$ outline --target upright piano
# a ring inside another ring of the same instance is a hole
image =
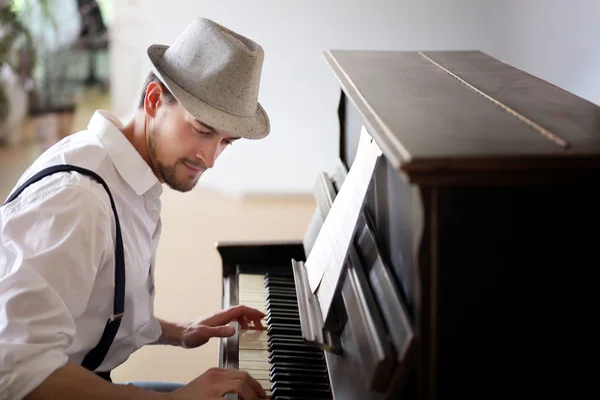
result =
[[[261,382],[273,399],[325,399],[348,400],[487,398],[540,398],[549,394],[570,398],[584,397],[586,387],[596,393],[592,351],[598,339],[593,332],[597,303],[593,271],[600,268],[600,107],[558,87],[478,51],[396,52],[397,51],[326,51],[325,58],[340,86],[339,119],[339,167],[315,176],[316,210],[302,242],[217,243],[223,267],[223,307],[244,303],[265,311],[267,331],[242,331],[220,342],[219,367],[246,370]],[[336,229],[351,229],[342,261],[328,268],[330,286],[314,288],[309,279],[312,253],[354,168],[359,143],[365,131],[380,150],[365,192],[358,191],[360,210]]]

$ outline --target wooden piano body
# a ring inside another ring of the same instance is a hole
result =
[[[339,107],[341,169],[320,174],[314,191],[318,206],[303,243],[218,243],[223,262],[223,306],[238,304],[238,277],[242,274],[282,273],[294,278],[303,338],[320,337],[332,395],[336,400],[393,399],[497,398],[567,394],[571,397],[593,382],[583,363],[596,340],[591,329],[596,309],[592,271],[600,266],[599,235],[600,207],[600,107],[478,51],[435,52],[329,51],[325,56],[342,89]],[[384,153],[375,168],[342,270],[328,315],[314,312],[313,296],[300,272],[348,170],[352,168],[360,132],[363,125]],[[219,364],[223,367],[238,368],[238,335],[221,341]],[[299,392],[298,397],[311,398]]]

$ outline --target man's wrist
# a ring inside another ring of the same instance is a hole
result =
[[[181,347],[183,347],[182,339],[185,326],[179,324],[173,323],[160,319],[158,319],[162,332],[157,344],[163,344]]]

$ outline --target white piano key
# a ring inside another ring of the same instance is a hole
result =
[[[261,300],[265,300],[266,298],[266,293],[257,293],[246,291],[241,291],[237,294],[242,298],[253,299]]]
[[[260,379],[256,379],[261,385],[261,387],[265,390],[270,390],[271,384],[271,383],[268,379],[266,380]]]
[[[256,370],[260,370],[269,371],[271,364],[267,361],[256,361],[240,360],[239,363],[239,369],[245,371],[251,369]]]
[[[264,330],[240,330],[238,341],[248,343],[254,341],[263,341],[265,342],[269,340],[268,332]]]
[[[260,294],[265,293],[265,289],[267,289],[263,286],[259,287],[257,284],[257,286],[253,286],[251,285],[249,286],[244,286],[241,288],[245,291],[244,292],[255,294]]]
[[[238,278],[238,285],[246,289],[259,290],[264,289],[265,279],[264,275],[254,274],[240,274]]]
[[[246,306],[257,308],[257,309],[266,310],[266,307],[263,301],[256,300],[252,299],[240,299],[240,304],[242,304]]]
[[[271,394],[270,390],[271,386],[270,377],[269,373],[271,365],[268,360],[269,355],[268,348],[268,341],[269,337],[266,330],[247,329],[249,330],[240,329],[238,335],[238,355],[239,359],[238,368],[249,373],[255,379],[259,382],[269,398]],[[257,309],[266,315],[261,321],[264,328],[268,326],[266,319],[267,310],[266,301],[265,279],[264,275],[250,274],[240,274],[238,277],[238,304],[243,305]]]
[[[268,345],[267,341],[254,341],[244,342],[240,341],[239,344],[239,350],[268,350]]]
[[[270,374],[268,370],[249,369],[245,371],[255,379],[269,380],[270,378]]]
[[[239,360],[242,361],[242,360],[247,361],[268,361],[269,354],[268,351],[258,350],[240,350],[239,353]]]

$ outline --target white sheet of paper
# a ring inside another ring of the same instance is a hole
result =
[[[377,162],[382,153],[378,146],[363,126],[355,159],[337,195],[318,235],[314,245],[305,264],[310,287],[313,293],[317,293],[322,310],[325,304],[329,304],[333,295],[334,286],[341,270],[352,236],[353,231],[365,198],[367,190]],[[327,275],[326,281],[322,278]]]

